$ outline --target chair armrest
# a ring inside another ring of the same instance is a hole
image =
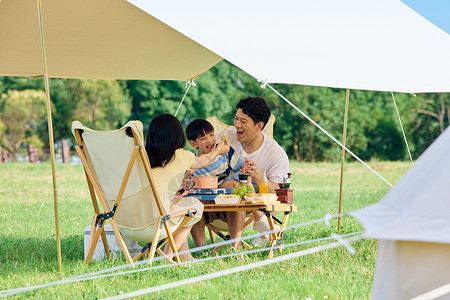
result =
[[[188,209],[179,211],[172,213],[170,213],[170,216],[173,217],[182,216],[187,214],[188,212],[188,211],[194,214],[198,211],[197,210],[193,208],[192,209]]]

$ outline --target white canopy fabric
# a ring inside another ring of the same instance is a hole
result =
[[[188,80],[195,79],[224,58],[258,79],[272,83],[285,83],[370,90],[409,92],[450,92],[450,36],[398,0],[299,0],[271,1],[249,0],[211,1],[205,0],[187,1],[123,0],[100,0],[92,1],[44,0],[42,5],[48,72],[48,77],[78,78]],[[43,73],[36,0],[1,0],[0,5],[0,26],[5,29],[0,32],[0,75],[13,76],[37,76]]]
[[[380,202],[350,214],[356,216],[366,229],[365,237],[383,240],[413,241],[443,243],[450,244],[450,158],[449,154],[450,144],[450,126],[435,141],[421,156],[417,161]]]
[[[398,0],[293,0],[275,1],[247,0],[211,1],[207,0],[185,1],[167,1],[127,0],[131,3],[237,66],[256,78],[271,83],[284,83],[356,89],[402,92],[450,92],[450,36]]]
[[[223,59],[124,0],[79,0],[75,1],[63,0],[42,0],[43,20],[48,72],[48,77],[75,78],[189,80],[194,79]],[[0,75],[11,76],[36,76],[44,73],[43,67],[37,0],[1,0],[0,5]]]

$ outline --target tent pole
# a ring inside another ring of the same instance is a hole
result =
[[[59,276],[62,280],[62,266],[61,255],[60,232],[59,228],[58,205],[57,194],[56,175],[55,160],[54,141],[51,110],[51,105],[48,74],[47,71],[46,58],[44,38],[44,34],[42,18],[42,11],[41,0],[37,0],[37,5],[38,9],[42,51],[44,72],[45,92],[46,93],[48,128],[50,149],[51,163],[52,168],[53,190],[55,217],[56,232],[57,250],[58,260]]]
[[[341,214],[342,202],[343,179],[344,167],[345,153],[346,153],[344,148],[342,148],[341,162],[340,177],[339,201],[339,206],[338,213]],[[345,112],[344,117],[343,140],[343,142],[342,143],[344,147],[346,143],[347,122],[348,118],[349,95],[349,89],[347,89],[346,92]],[[340,223],[341,217],[339,217],[338,220],[338,226],[337,230],[340,231]]]

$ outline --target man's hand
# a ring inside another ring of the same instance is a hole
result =
[[[262,180],[262,175],[263,177],[262,171],[259,170],[254,162],[245,158],[245,161],[240,170],[241,173],[245,173],[250,175],[256,184],[259,184]]]

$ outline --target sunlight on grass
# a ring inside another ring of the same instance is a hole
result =
[[[358,251],[353,257],[343,247],[252,270],[157,293],[148,298],[182,298],[186,299],[237,298],[249,299],[260,298],[303,299],[369,299],[376,257],[376,240],[362,240],[351,245]],[[21,163],[0,164],[0,225],[3,229],[0,238],[0,290],[45,283],[59,279],[57,263],[51,170],[50,164],[32,165]],[[84,252],[83,243],[84,227],[90,224],[93,212],[82,166],[57,164],[57,176],[63,271],[63,276],[67,278],[124,264],[125,260],[121,258],[113,262],[99,261],[86,266],[83,262]],[[265,259],[268,253],[257,253],[248,255],[216,260],[186,267],[162,269],[98,280],[60,285],[22,294],[18,297],[55,298],[99,298],[115,295],[213,272]],[[306,222],[323,217],[327,213],[336,214],[338,210],[340,164],[334,163],[301,163],[291,162],[292,184],[298,212],[291,214],[289,225]],[[378,202],[388,190],[389,186],[359,163],[346,163],[344,179],[343,212],[349,212]],[[314,226],[297,228],[285,233],[284,244],[327,237],[333,232],[337,232],[337,221],[333,220],[330,228],[321,223]],[[372,167],[394,185],[412,164],[405,162],[386,162],[374,161]],[[364,230],[354,218],[346,217],[341,220],[340,233],[349,233]],[[310,245],[285,248],[283,254],[294,252],[320,245],[316,243]],[[229,248],[225,247],[218,254],[230,253]],[[254,234],[251,229],[244,234]],[[155,265],[166,263],[157,261]],[[190,240],[191,249],[194,243]],[[193,254],[198,257],[203,254]]]

